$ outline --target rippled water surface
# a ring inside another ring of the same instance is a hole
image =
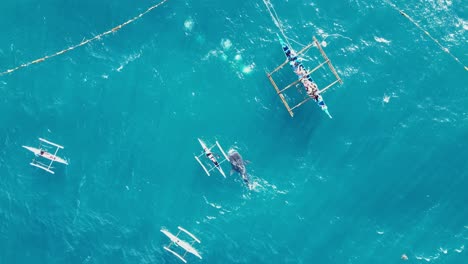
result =
[[[203,242],[196,246],[204,260],[186,256],[190,263],[397,263],[405,253],[409,263],[463,263],[467,261],[468,233],[468,149],[468,72],[411,22],[385,1],[271,1],[286,33],[296,51],[317,36],[345,83],[329,90],[324,97],[334,118],[330,119],[313,103],[304,104],[291,119],[264,73],[285,61],[276,34],[280,32],[262,1],[184,1],[170,0],[165,4],[118,31],[52,59],[0,77],[0,139],[3,144],[0,157],[0,263],[181,263],[161,247],[170,242],[159,230],[164,227],[175,233],[179,224],[194,233]],[[144,11],[156,1],[67,1],[5,0],[0,3],[2,32],[0,39],[0,65],[2,71],[55,52],[106,31]],[[468,61],[467,52],[468,11],[463,1],[428,0],[394,2],[462,62]],[[235,147],[248,162],[247,166],[254,188],[248,191],[238,174],[229,175],[230,165],[222,163],[227,179],[213,170],[208,178],[193,156],[200,153],[197,137],[213,145],[217,139],[226,151]],[[55,165],[55,176],[28,166],[33,156],[22,145],[37,146],[39,137],[45,137],[66,147],[58,153],[69,161],[68,167]],[[282,87],[296,79],[288,66],[275,79]],[[310,49],[303,64],[311,68],[319,63],[320,55],[316,49]],[[320,86],[332,76],[324,69],[313,76]],[[292,88],[291,97],[299,90]]]

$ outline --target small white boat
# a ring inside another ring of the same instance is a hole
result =
[[[28,146],[22,146],[26,149],[34,153],[36,157],[40,157],[49,160],[50,162],[49,164],[45,164],[35,159],[33,159],[30,165],[44,170],[50,173],[54,174],[54,171],[51,170],[53,162],[56,162],[68,165],[68,162],[63,158],[56,156],[59,150],[65,148],[62,146],[46,140],[42,138],[39,138],[40,144],[39,148],[30,147]],[[53,155],[52,152],[48,152],[47,150],[52,148],[56,148]]]
[[[63,164],[68,165],[68,162],[62,158],[59,157],[45,151],[41,149],[36,148],[27,146],[22,146],[32,152],[37,156],[40,156],[52,161],[58,162]]]
[[[208,148],[204,142],[200,139],[198,137],[198,140],[203,150],[203,152],[199,155],[194,157],[197,160],[208,176],[210,176],[210,171],[214,169],[215,167],[226,179],[226,176],[221,166],[221,165],[224,161],[228,160],[228,158],[226,154],[218,142],[218,141],[215,142],[217,143],[209,148]],[[201,163],[200,157],[202,156],[205,155],[211,162],[215,166],[208,170],[202,162]],[[219,162],[218,161],[215,156],[211,150],[211,149],[216,146],[217,146],[224,157],[224,159]]]
[[[166,247],[165,245],[163,248],[177,257],[185,263],[187,263],[187,262],[184,258],[186,254],[186,253],[190,253],[201,259],[202,259],[201,255],[200,254],[193,246],[194,242],[200,243],[200,240],[197,238],[191,233],[185,229],[179,226],[179,228],[178,226],[179,231],[176,236],[168,231],[169,230],[163,229],[159,230],[168,237],[171,241],[171,243]],[[170,246],[175,245],[181,247],[184,251],[185,249],[185,254],[182,256],[178,253],[170,249]],[[190,243],[181,239],[178,237],[181,231],[188,235],[193,239]]]

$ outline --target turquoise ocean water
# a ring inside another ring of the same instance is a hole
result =
[[[345,83],[323,95],[334,119],[329,119],[311,102],[298,109],[291,119],[264,74],[285,60],[276,36],[279,32],[262,1],[169,0],[166,4],[112,35],[42,63],[0,77],[0,139],[3,143],[0,156],[0,263],[182,263],[161,247],[169,242],[159,230],[162,226],[174,232],[180,224],[203,240],[198,247],[204,260],[187,255],[187,261],[194,263],[468,263],[468,95],[468,73],[432,41],[388,4],[382,1],[272,1],[296,50],[317,36]],[[5,0],[0,3],[0,59],[1,71],[55,52],[105,31],[146,10],[154,1],[111,1]],[[396,4],[463,61],[467,62],[468,10],[462,0],[398,1]],[[212,144],[217,140],[227,149],[236,148],[249,163],[247,167],[255,186],[250,192],[236,173],[224,179],[217,172],[208,178],[192,156],[200,152],[197,137]],[[54,176],[27,165],[34,156],[21,145],[37,146],[39,136],[66,146],[59,154],[69,160],[69,166],[56,166]],[[294,75],[287,66],[276,81],[283,86],[294,80]],[[311,67],[318,63],[319,53],[312,48],[304,65]],[[325,70],[315,77],[319,84],[331,77]],[[409,257],[407,261],[400,260],[403,253]]]

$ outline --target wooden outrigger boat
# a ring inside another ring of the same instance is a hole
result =
[[[55,143],[49,141],[39,137],[40,144],[39,148],[36,148],[28,146],[22,146],[26,149],[34,153],[35,157],[30,164],[30,165],[44,170],[52,174],[55,172],[51,170],[53,168],[52,165],[55,161],[56,162],[68,165],[68,162],[64,159],[58,156],[57,155],[58,151],[64,147]],[[48,165],[38,160],[39,157],[44,159],[50,161]],[[46,150],[54,148],[56,150],[49,152]]]
[[[271,72],[267,72],[267,76],[292,118],[294,115],[294,110],[310,100],[313,99],[330,118],[332,118],[324,101],[321,95],[322,94],[333,86],[338,83],[342,84],[343,83],[341,79],[332,64],[330,60],[325,53],[317,39],[313,36],[313,42],[307,45],[297,53],[280,38],[281,44],[287,60],[277,67]],[[280,90],[272,76],[276,72],[283,68],[288,63],[292,66],[299,79],[289,84]],[[300,55],[305,53],[314,45],[318,48],[324,60],[311,70],[306,70],[300,60]],[[306,90],[308,97],[304,99],[293,107],[290,107],[283,93],[290,88],[296,85],[301,82]],[[319,89],[316,83],[312,79],[311,75],[317,70],[325,66],[328,65],[328,67],[335,77],[336,79],[327,85],[323,89]]]
[[[226,179],[226,175],[223,170],[221,166],[221,164],[227,160],[229,160],[228,157],[221,146],[217,140],[215,144],[215,145],[212,146],[208,148],[204,142],[200,139],[198,137],[198,140],[203,150],[201,154],[197,156],[195,156],[195,158],[204,170],[209,177],[210,175],[210,171],[211,171],[216,168],[222,175]],[[207,169],[200,159],[202,156],[206,156],[211,162],[214,165],[209,169]],[[223,156],[223,159],[219,161],[217,159],[212,151],[212,150],[215,146],[220,150]]]
[[[164,246],[163,248],[177,257],[186,264],[185,256],[189,253],[194,255],[200,259],[202,259],[202,256],[200,254],[193,246],[195,242],[200,243],[201,243],[201,241],[191,233],[185,229],[179,226],[179,228],[178,226],[179,232],[175,235],[171,233],[166,229],[162,228],[160,231],[165,235],[171,240],[171,242],[168,246]],[[186,252],[182,255],[169,248],[174,245],[181,248]],[[181,232],[187,234],[191,239],[190,243],[179,238],[179,236]]]

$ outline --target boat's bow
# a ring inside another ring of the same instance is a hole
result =
[[[33,147],[25,146],[23,145],[22,147],[32,152],[36,155],[39,155],[40,153],[40,149],[35,148]]]
[[[205,153],[207,149],[208,149],[204,142],[200,139],[198,137],[198,140],[204,151]]]

